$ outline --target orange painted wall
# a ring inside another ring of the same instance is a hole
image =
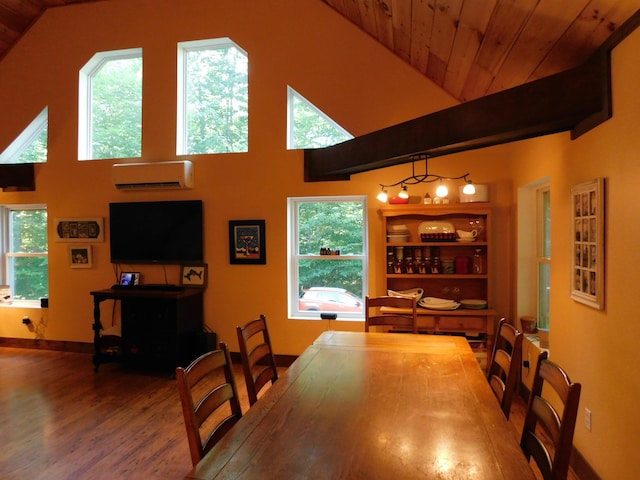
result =
[[[583,383],[574,444],[603,479],[631,479],[640,476],[640,459],[636,453],[637,433],[640,426],[640,412],[637,401],[640,396],[640,351],[637,340],[640,336],[640,327],[635,301],[640,295],[637,279],[638,265],[637,247],[640,242],[640,222],[638,218],[638,184],[640,180],[639,150],[640,102],[637,92],[640,74],[640,32],[636,31],[614,50],[612,55],[613,103],[613,118],[573,142],[566,133],[515,144],[513,173],[516,188],[544,176],[551,177],[552,201],[552,253],[550,358],[565,367],[573,381]],[[604,310],[596,310],[574,301],[568,296],[571,277],[571,186],[603,176],[606,181],[606,216],[605,245],[606,304]],[[592,410],[592,431],[587,431],[584,421],[584,408]]]
[[[102,216],[107,221],[109,202],[199,198],[204,200],[206,255],[210,278],[205,297],[205,322],[235,349],[235,326],[264,313],[269,316],[275,350],[283,354],[300,354],[328,325],[324,322],[287,319],[287,197],[296,196],[357,194],[370,196],[369,208],[372,264],[369,291],[383,293],[382,223],[377,211],[378,183],[392,183],[411,172],[408,165],[353,176],[351,181],[304,183],[302,152],[286,150],[286,116],[287,84],[294,88],[356,136],[451,106],[456,101],[319,0],[291,0],[276,2],[133,0],[125,2],[101,2],[50,9],[0,64],[0,111],[12,113],[0,116],[0,149],[4,149],[45,105],[49,107],[49,162],[36,166],[36,192],[0,193],[0,203],[47,203],[50,218]],[[111,161],[77,161],[78,71],[95,52],[140,47],[144,57],[143,161],[175,160],[176,58],[177,42],[229,36],[249,54],[249,153],[194,156],[196,184],[192,191],[120,192],[113,187],[110,176]],[[35,333],[26,329],[20,321],[25,312],[42,325],[38,335],[49,340],[91,342],[92,300],[88,291],[105,288],[116,282],[106,242],[92,244],[94,267],[80,270],[68,268],[67,244],[50,242],[50,308],[43,312],[12,307],[0,308],[0,337],[34,338]],[[228,259],[228,219],[265,219],[267,224],[267,266],[230,266]],[[509,178],[495,179],[491,169],[505,161],[503,149],[493,149],[432,161],[430,168],[448,176],[471,171],[476,182],[496,182],[491,188],[501,192],[505,206],[511,201]],[[177,267],[137,267],[147,282],[178,282]],[[332,328],[362,329],[360,322],[333,322]],[[112,318],[112,305],[106,301],[102,306],[103,320]],[[501,309],[508,311],[510,302],[501,299]],[[421,197],[426,189],[415,191]]]

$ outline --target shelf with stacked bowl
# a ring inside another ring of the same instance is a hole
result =
[[[387,291],[404,291],[420,288],[423,293],[418,305],[418,328],[420,333],[466,335],[483,368],[486,363],[486,352],[491,350],[497,312],[491,308],[491,220],[491,206],[483,202],[442,205],[424,205],[416,204],[383,206],[381,212],[384,220],[386,264],[385,280]],[[437,301],[450,302],[438,306]],[[435,299],[431,304],[427,299]]]

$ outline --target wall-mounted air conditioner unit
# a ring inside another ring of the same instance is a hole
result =
[[[181,189],[192,188],[193,184],[193,169],[191,160],[179,161],[117,164],[114,164],[112,168],[112,177],[115,188],[123,190],[166,189]]]

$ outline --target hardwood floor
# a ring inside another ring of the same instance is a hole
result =
[[[2,439],[0,454],[0,478],[4,480],[24,479],[47,480],[181,479],[191,468],[190,459],[175,380],[168,376],[128,371],[116,364],[102,365],[98,374],[93,371],[91,354],[0,347],[0,428]],[[517,398],[512,411],[511,420],[514,426],[514,434],[518,437],[524,417],[524,402]],[[249,405],[240,365],[234,365],[243,413],[248,410]],[[572,472],[568,479],[577,480]]]
[[[115,364],[102,365],[97,374],[93,372],[91,355],[85,354],[9,348],[0,348],[0,427],[4,446],[0,451],[0,478],[7,480],[28,478],[45,480],[72,479],[110,480],[117,479],[180,479],[190,470],[191,466],[179,399],[175,382],[169,375],[152,375],[128,371]],[[244,382],[239,366],[235,366],[243,412],[249,408]]]
[[[526,413],[526,408],[527,406],[525,400],[519,396],[515,396],[514,399],[510,415],[510,422],[514,428],[514,433],[519,442]],[[570,469],[566,480],[579,480],[579,478],[571,468]],[[540,473],[536,468],[534,463],[532,467],[538,479],[543,479]]]

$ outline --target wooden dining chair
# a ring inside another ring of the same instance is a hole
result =
[[[220,342],[218,350],[210,351],[200,356],[185,368],[179,366],[176,370],[176,376],[193,467],[221,439],[242,416],[237,389],[232,370],[230,356],[225,342]],[[223,418],[219,421],[215,421],[218,417]],[[205,429],[201,430],[206,421]],[[228,404],[228,408],[223,405]]]
[[[487,370],[487,378],[493,392],[500,404],[501,408],[507,419],[509,418],[513,399],[518,387],[519,373],[522,361],[522,356],[523,334],[512,325],[502,318],[498,324],[490,361]]]
[[[581,384],[571,382],[567,374],[561,367],[547,359],[547,352],[541,352],[538,358],[531,392],[526,413],[521,440],[521,447],[527,459],[533,458],[541,473],[544,480],[555,480],[566,479],[569,469],[570,458],[581,389]],[[543,387],[553,389],[562,403],[561,413],[546,399],[542,395]],[[550,441],[552,449],[547,446]]]
[[[417,333],[417,302],[416,297],[407,297],[385,296],[372,297],[367,296],[365,300],[365,332],[369,332],[371,326],[389,326],[407,330],[413,333]],[[408,313],[392,312],[386,312],[383,314],[380,309],[383,307],[389,307],[405,309]]]
[[[250,405],[251,406],[257,401],[258,395],[265,385],[269,383],[273,384],[278,378],[277,368],[268,330],[267,321],[265,315],[261,314],[259,318],[251,321],[243,326],[237,326],[236,329],[242,362],[242,366]]]

